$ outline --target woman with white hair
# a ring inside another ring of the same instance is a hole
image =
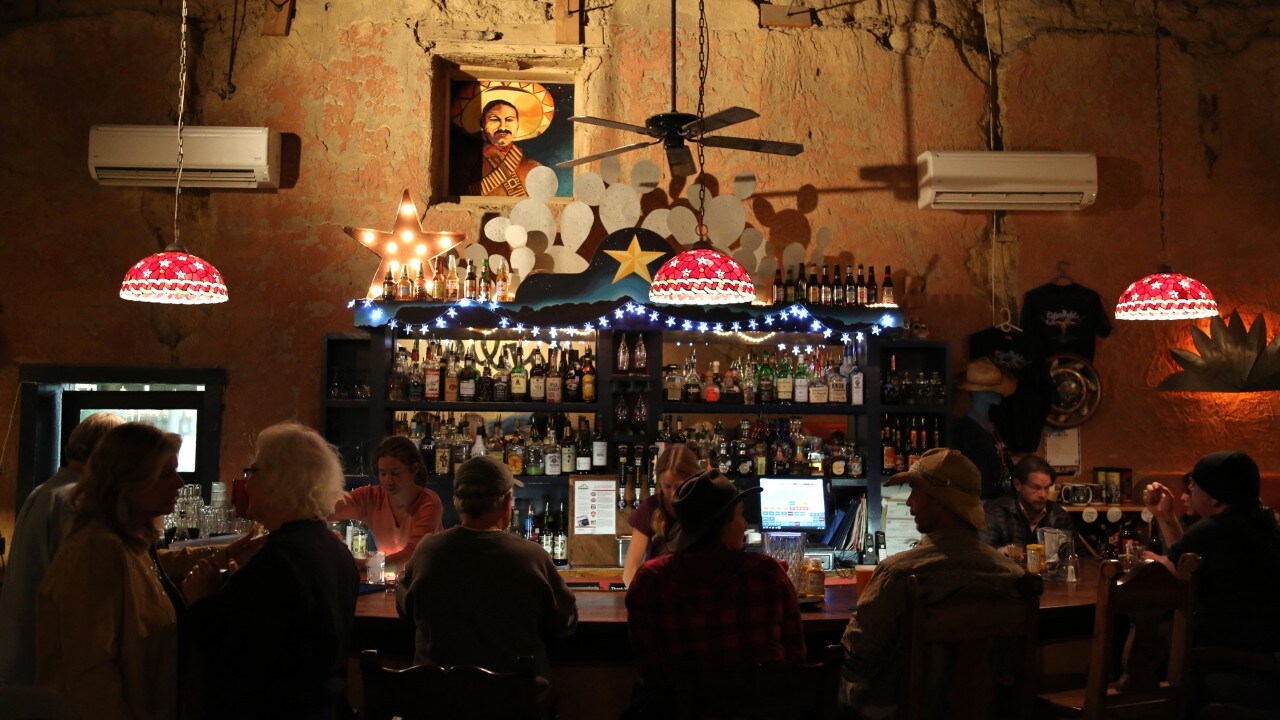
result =
[[[327,527],[326,520],[344,491],[344,478],[336,451],[315,431],[296,423],[281,423],[265,429],[257,438],[255,459],[247,470],[248,515],[263,525],[270,534],[243,567],[231,562],[225,577],[212,562],[201,561],[183,583],[194,644],[203,658],[204,716],[210,718],[334,718],[338,707],[350,713],[345,704],[346,662],[359,580],[356,564],[347,548]]]

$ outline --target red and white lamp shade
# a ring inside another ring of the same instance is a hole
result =
[[[742,265],[728,255],[700,242],[691,249],[681,252],[666,262],[658,271],[650,287],[649,298],[651,302],[678,305],[718,305],[750,303],[756,299],[755,288],[751,278]]]
[[[171,304],[209,304],[227,302],[228,292],[221,273],[210,263],[178,246],[171,245],[164,251],[150,255],[137,263],[129,269],[121,285],[120,297],[127,300]]]
[[[1193,278],[1161,268],[1159,272],[1146,276],[1130,285],[1118,301],[1115,312],[1116,319],[1131,320],[1179,320],[1211,317],[1219,314],[1218,306],[1211,292],[1203,283]]]

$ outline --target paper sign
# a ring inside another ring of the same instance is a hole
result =
[[[1066,429],[1046,430],[1045,436],[1046,460],[1058,473],[1073,475],[1079,471],[1081,463],[1081,449],[1079,428],[1064,428]]]
[[[909,485],[884,487],[882,501],[882,528],[885,534],[885,557],[880,558],[881,561],[899,552],[913,548],[922,537],[916,528],[915,522],[906,503],[906,499],[910,492]]]
[[[613,480],[575,480],[573,485],[574,499],[574,517],[572,533],[578,535],[616,535],[616,525],[617,490]]]

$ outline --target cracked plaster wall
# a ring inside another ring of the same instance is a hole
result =
[[[183,239],[225,272],[232,301],[212,308],[178,309],[124,303],[115,297],[124,268],[162,245],[171,233],[172,195],[164,190],[98,187],[84,171],[89,124],[170,124],[176,119],[177,0],[22,1],[0,8],[0,90],[9,110],[0,114],[0,222],[10,233],[0,247],[0,407],[13,406],[19,363],[221,366],[229,373],[222,456],[224,468],[240,467],[256,430],[289,416],[314,425],[319,418],[321,333],[350,330],[345,300],[363,293],[377,262],[340,232],[341,225],[389,226],[401,187],[426,198],[431,184],[432,54],[453,50],[455,57],[551,42],[550,2],[438,1],[344,3],[300,0],[289,37],[261,37],[262,3],[193,1],[193,74],[188,123],[269,126],[300,137],[301,174],[295,187],[272,193],[191,191],[183,194]],[[818,25],[807,29],[760,29],[757,7],[746,0],[707,0],[712,39],[708,111],[740,103],[763,115],[737,133],[805,142],[806,152],[793,160],[708,150],[708,171],[722,182],[747,169],[759,175],[759,193],[748,203],[749,221],[780,247],[830,226],[841,261],[892,263],[918,317],[962,355],[964,337],[990,323],[990,215],[919,211],[915,206],[913,157],[924,149],[982,149],[988,136],[987,52],[981,4],[962,0],[834,3],[813,13]],[[998,70],[998,143],[1008,149],[1089,149],[1100,157],[1101,199],[1086,213],[1009,214],[1001,220],[996,291],[1012,299],[1052,277],[1057,260],[1068,260],[1074,278],[1099,291],[1108,307],[1130,281],[1152,270],[1158,256],[1150,3],[1056,0],[987,1],[988,23]],[[1275,246],[1280,74],[1280,9],[1262,0],[1164,2],[1168,257],[1213,287],[1225,311],[1267,312],[1275,329],[1280,295],[1270,273],[1280,256]],[[1265,469],[1280,471],[1280,449],[1274,441],[1280,404],[1275,393],[1226,396],[1157,393],[1151,388],[1173,369],[1166,348],[1190,345],[1186,324],[1119,323],[1096,357],[1107,395],[1097,415],[1083,427],[1084,466],[1126,464],[1142,472],[1184,469],[1201,453],[1236,445],[1257,453]],[[585,111],[634,122],[668,106],[668,4],[660,1],[588,2]],[[694,109],[694,4],[680,8],[680,106]],[[0,532],[11,530],[17,453],[12,435],[0,469]],[[483,208],[437,205],[427,224],[477,234]],[[589,129],[582,134],[592,152],[632,140],[614,131]]]

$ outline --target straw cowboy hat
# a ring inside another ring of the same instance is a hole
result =
[[[534,82],[496,81],[479,81],[464,85],[454,96],[450,113],[451,121],[468,133],[475,134],[480,131],[481,123],[480,115],[484,107],[496,100],[510,105],[518,111],[518,128],[512,137],[512,141],[522,141],[538,137],[548,128],[555,114],[555,102],[551,95],[541,84]]]
[[[963,520],[979,530],[987,530],[987,525],[980,497],[981,489],[981,473],[975,465],[957,450],[944,448],[929,449],[908,471],[896,474],[883,484],[889,486],[909,484],[914,480],[913,491],[928,493]]]
[[[960,389],[970,391],[992,391],[1006,397],[1014,393],[1017,386],[1016,379],[1006,371],[999,367],[990,358],[984,357],[968,363],[963,380],[956,385]]]

